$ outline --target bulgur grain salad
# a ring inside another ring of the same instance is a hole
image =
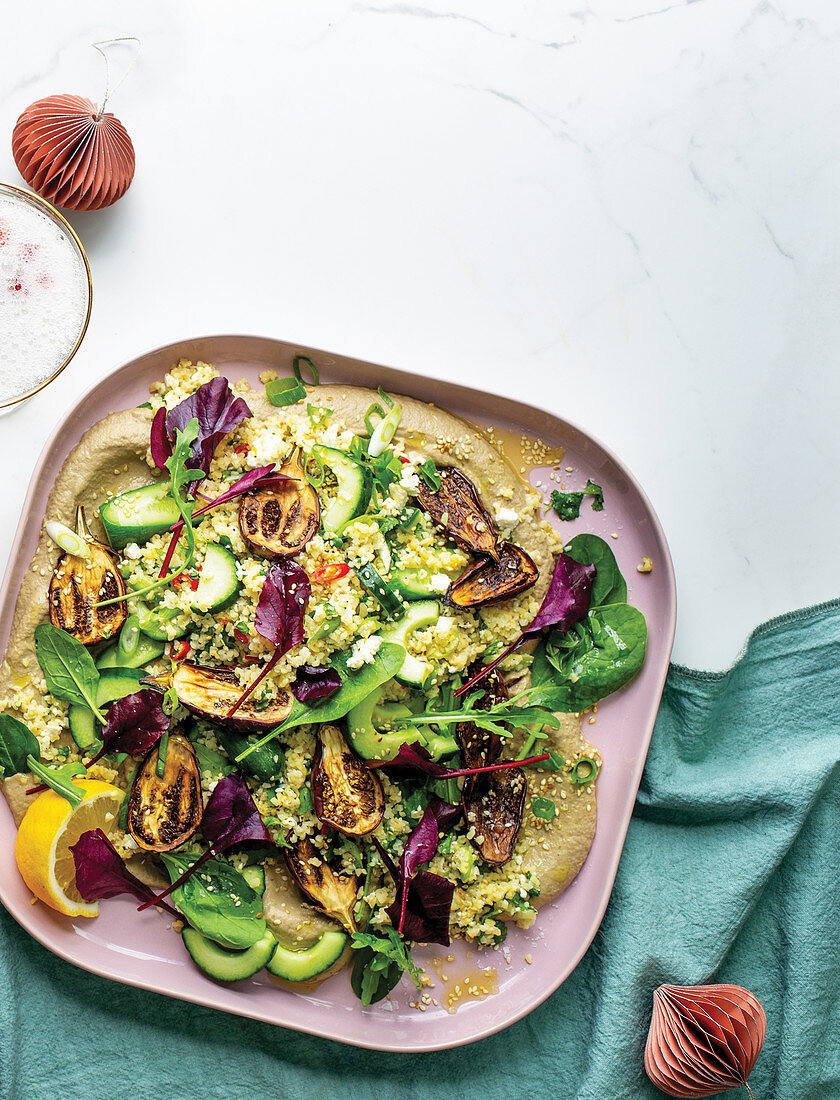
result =
[[[543,502],[477,428],[433,406],[397,394],[319,383],[316,365],[298,356],[288,378],[264,373],[262,390],[222,378],[211,364],[181,360],[152,390],[147,405],[107,416],[87,432],[56,478],[33,566],[25,578],[0,676],[0,773],[17,825],[17,865],[35,897],[67,916],[96,916],[99,900],[123,892],[169,913],[196,965],[218,981],[240,980],[264,968],[290,988],[307,989],[349,963],[353,989],[365,1005],[384,998],[404,975],[422,981],[410,945],[463,938],[480,946],[499,945],[510,922],[524,927],[575,878],[593,842],[600,753],[581,733],[581,715],[636,674],[644,658],[646,633],[608,544],[593,535],[577,535],[566,547],[541,515]]]

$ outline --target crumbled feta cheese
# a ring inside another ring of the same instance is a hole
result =
[[[130,543],[124,548],[123,552],[124,556],[132,560],[138,560],[143,557],[144,551],[137,543]]]
[[[400,480],[400,484],[407,492],[415,494],[419,492],[420,488],[420,480],[413,466],[406,464],[403,468]]]
[[[441,573],[437,573],[430,576],[429,584],[433,591],[441,594],[447,591],[450,585],[449,577],[445,574]]]
[[[519,522],[519,516],[513,509],[505,507],[500,507],[495,512],[495,516],[496,522],[502,534],[505,536],[509,535],[513,529]]]
[[[347,661],[347,667],[351,669],[359,669],[363,664],[372,663],[381,645],[381,637],[377,635],[373,635],[369,637],[361,639],[354,644],[351,655]]]

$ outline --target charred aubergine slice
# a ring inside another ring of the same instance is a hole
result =
[[[241,733],[266,732],[283,721],[291,711],[293,699],[289,692],[281,692],[262,710],[249,698],[228,718],[227,713],[235,704],[244,690],[232,668],[204,666],[185,661],[177,665],[171,676],[155,681],[163,687],[167,683],[174,689],[180,703],[195,715]]]
[[[467,824],[476,830],[471,841],[483,861],[492,866],[501,866],[511,858],[523,816],[527,782],[524,774],[520,768],[510,768],[468,777],[461,797]]]
[[[59,559],[49,585],[49,615],[51,624],[66,631],[86,646],[92,646],[116,635],[126,618],[125,602],[121,602],[102,607],[95,606],[98,602],[126,595],[126,585],[118,571],[115,557],[110,550],[93,538],[86,522],[84,510],[80,505],[76,513],[76,533],[89,553],[85,558],[66,553]]]
[[[312,770],[311,783],[315,813],[321,822],[336,829],[347,836],[360,837],[374,831],[382,819],[385,806],[383,789],[378,778],[349,747],[340,730],[334,725],[322,725],[318,735],[318,746]]]
[[[278,472],[293,480],[268,479],[264,486],[242,497],[239,508],[239,525],[242,536],[251,551],[260,557],[272,559],[297,555],[320,529],[320,508],[318,496],[306,478],[301,448],[296,446]]]
[[[526,591],[536,583],[539,573],[535,563],[523,549],[510,542],[502,542],[499,546],[498,560],[481,560],[473,562],[452,584],[448,590],[445,599],[452,607],[469,608],[483,606],[509,599]]]
[[[201,821],[203,810],[200,774],[194,750],[187,738],[179,734],[173,734],[167,739],[162,777],[158,773],[160,744],[151,750],[136,774],[129,796],[127,818],[129,831],[136,842],[143,850],[154,852],[166,852],[178,847],[187,841],[197,830]]]
[[[456,727],[456,739],[460,748],[465,768],[476,768],[496,763],[501,755],[502,739],[498,734],[479,729],[473,722],[459,722]],[[477,708],[486,710],[495,704],[503,702],[508,699],[508,692],[504,681],[498,670],[494,669],[483,681],[484,695],[476,704]],[[475,674],[482,666],[480,662],[467,671],[468,678]]]
[[[495,560],[498,556],[498,533],[494,522],[482,504],[473,483],[456,467],[437,469],[441,484],[439,490],[433,491],[422,480],[416,501],[430,516],[435,524],[445,529],[459,545],[478,554],[488,555]]]
[[[339,874],[324,860],[324,853],[315,847],[310,838],[306,837],[284,850],[285,859],[292,875],[302,892],[314,905],[339,922],[351,933],[358,930],[353,913],[359,881],[355,875]]]

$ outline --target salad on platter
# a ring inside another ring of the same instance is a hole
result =
[[[56,477],[32,566],[24,579],[0,676],[0,775],[17,827],[17,867],[34,898],[70,918],[96,917],[101,900],[129,893],[146,919],[168,920],[197,966],[217,982],[239,981],[264,970],[291,989],[308,990],[346,965],[354,992],[365,1006],[385,998],[405,974],[420,990],[424,977],[411,946],[462,938],[481,947],[500,945],[511,923],[525,927],[575,879],[593,843],[601,752],[582,735],[582,722],[602,699],[632,680],[645,659],[646,629],[607,541],[579,533],[565,545],[542,512],[573,519],[585,500],[603,509],[603,493],[591,480],[578,492],[554,491],[548,503],[518,475],[486,432],[432,405],[404,396],[345,385],[320,385],[316,365],[299,355],[288,378],[265,371],[260,389],[221,377],[212,365],[181,360],[152,390],[148,404],[108,415],[87,431]]]

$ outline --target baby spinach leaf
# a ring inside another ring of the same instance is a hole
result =
[[[103,725],[107,722],[96,704],[100,676],[92,657],[85,647],[69,633],[48,623],[43,623],[35,628],[35,647],[37,659],[46,679],[49,692],[59,699],[89,707]]]
[[[29,773],[30,769],[27,758],[30,754],[35,760],[40,760],[40,748],[37,740],[25,724],[12,716],[3,713],[0,717],[0,774],[4,779],[17,774]]]
[[[595,565],[597,571],[592,588],[589,607],[594,608],[609,604],[627,602],[627,586],[618,566],[612,550],[607,542],[598,536],[587,533],[582,533],[573,537],[564,548],[565,553],[579,563]]]
[[[441,478],[437,471],[436,465],[431,457],[427,457],[421,464],[417,465],[416,469],[417,473],[431,491],[438,492],[441,487]]]
[[[342,678],[342,686],[329,697],[312,705],[295,700],[290,713],[283,723],[235,757],[237,763],[278,734],[300,725],[333,721],[345,716],[351,709],[370,695],[385,682],[394,677],[405,659],[405,648],[395,643],[383,642],[371,663],[362,665],[358,670],[348,669],[347,662],[351,656],[350,651],[345,651],[337,655],[332,664]]]
[[[171,899],[187,920],[195,929],[224,947],[233,950],[244,950],[256,943],[265,934],[266,924],[263,912],[262,898],[249,885],[243,876],[226,860],[215,858],[206,861],[200,869],[172,892]],[[161,857],[173,883],[195,862],[195,857],[181,853],[161,853]]]
[[[645,657],[647,633],[644,615],[637,609],[623,602],[593,609],[585,620],[565,635],[555,632],[550,635],[545,645],[544,655],[535,654],[531,677],[545,675],[544,660],[555,669],[552,690],[552,706],[554,710],[570,712],[580,711],[621,688],[634,677],[641,667]]]

